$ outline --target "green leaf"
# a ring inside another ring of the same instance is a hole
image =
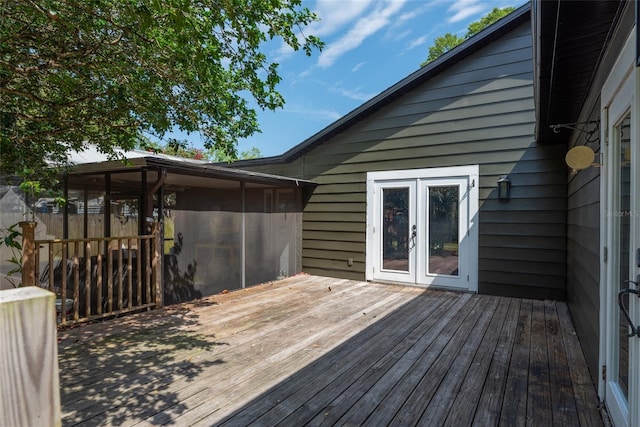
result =
[[[276,63],[266,54],[265,43],[272,38],[279,38],[296,50],[302,49],[308,56],[323,47],[322,42],[314,36],[299,37],[305,27],[319,18],[296,0],[91,0],[69,0],[62,2],[3,1],[0,25],[0,158],[3,174],[15,174],[24,178],[27,192],[35,196],[55,185],[59,171],[49,166],[67,167],[67,151],[83,149],[87,143],[95,144],[102,152],[113,155],[116,148],[127,150],[134,148],[145,133],[161,138],[174,128],[203,134],[206,148],[215,148],[230,156],[237,155],[237,141],[260,130],[253,104],[265,109],[282,108],[284,100],[278,89],[281,80]],[[56,13],[42,12],[49,8]]]

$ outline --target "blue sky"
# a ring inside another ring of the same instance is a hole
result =
[[[421,62],[425,60],[434,38],[447,32],[464,35],[470,22],[477,20],[495,7],[521,6],[526,0],[303,0],[303,5],[318,13],[321,19],[305,29],[304,33],[318,36],[326,43],[323,51],[308,57],[303,52],[293,52],[278,41],[265,46],[265,53],[278,64],[282,78],[279,88],[286,101],[284,108],[274,111],[258,111],[258,117],[262,132],[240,142],[238,147],[241,152],[254,146],[260,149],[263,157],[281,154],[327,126],[419,68]],[[188,138],[195,148],[201,146],[199,136],[192,135]]]

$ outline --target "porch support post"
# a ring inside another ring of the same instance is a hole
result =
[[[63,181],[63,195],[64,199],[63,212],[63,239],[69,239],[69,211],[68,207],[69,203],[69,194],[68,175],[65,173]],[[85,207],[86,210],[86,204]]]
[[[22,230],[22,258],[21,262],[22,274],[22,286],[35,286],[36,282],[35,273],[36,268],[35,261],[35,229],[38,223],[29,221],[27,222],[20,222],[19,225]]]
[[[89,237],[88,234],[88,199],[89,201],[88,190],[86,186],[83,191],[83,201],[84,205],[83,222],[83,236],[85,239]]]
[[[241,186],[241,248],[241,287],[244,289],[246,286],[246,183],[242,180],[240,184]]]
[[[140,192],[141,196],[139,200],[139,212],[143,214],[138,214],[138,226],[139,230],[137,234],[142,235],[148,233],[147,218],[152,216],[153,204],[152,200],[153,194],[150,194],[147,188],[147,170],[143,169],[141,172],[141,185]]]
[[[105,177],[105,185],[104,208],[103,210],[104,214],[104,237],[111,237],[111,174],[106,172]],[[108,249],[108,244],[105,240],[105,255]]]
[[[162,241],[162,223],[158,222],[154,222],[152,225],[152,235],[154,236],[153,243],[153,253],[151,262],[152,268],[152,277],[151,279],[154,287],[156,308],[160,308],[163,307],[163,295],[162,268],[163,270],[162,261],[163,254]]]

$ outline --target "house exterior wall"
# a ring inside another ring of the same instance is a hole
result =
[[[569,177],[568,188],[567,227],[567,300],[583,349],[584,354],[593,375],[597,372],[599,337],[599,290],[600,260],[600,169],[593,167]],[[588,145],[596,151],[600,151],[599,135],[594,135],[595,140]],[[596,121],[599,117],[599,109],[596,105],[589,119]],[[585,144],[584,138],[582,135],[572,146]]]
[[[599,354],[600,326],[599,322],[600,302],[600,217],[605,214],[601,206],[600,193],[600,169],[592,166],[568,178],[567,223],[567,301],[584,354],[594,380],[600,375]],[[583,106],[579,121],[599,121],[601,110],[600,92],[632,28],[634,22],[633,7],[627,7],[624,15],[617,28],[594,78],[592,88]],[[574,132],[569,139],[568,148],[586,144],[597,153],[601,152],[600,134],[597,132],[590,138],[582,132]]]
[[[240,167],[313,180],[319,184],[304,209],[303,226],[303,271],[310,273],[361,280],[365,278],[366,190],[366,173],[374,171],[414,169],[478,164],[480,168],[479,261],[479,291],[483,293],[543,298],[564,298],[566,265],[566,168],[563,163],[565,146],[540,146],[534,142],[534,115],[531,28],[527,22],[449,68],[351,127],[312,149],[291,163],[255,166],[244,164]],[[512,198],[507,202],[499,202],[495,182],[506,173],[512,183]],[[346,261],[353,258],[352,266]]]

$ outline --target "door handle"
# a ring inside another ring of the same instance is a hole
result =
[[[411,240],[409,249],[413,249],[416,245],[417,230],[417,226],[414,224],[412,227],[412,232],[410,237],[410,241]]]
[[[640,293],[637,289],[626,288],[622,289],[618,292],[618,302],[620,309],[627,321],[631,330],[632,331],[627,333],[627,337],[636,337],[640,338],[640,327],[636,326],[633,322],[630,316],[629,312],[624,305],[624,301],[623,299],[625,295],[635,294],[636,296],[640,298]],[[633,283],[636,287],[639,283],[629,280],[624,283]]]

